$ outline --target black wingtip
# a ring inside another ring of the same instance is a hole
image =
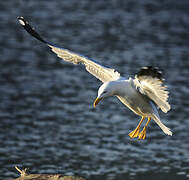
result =
[[[27,22],[25,20],[22,16],[21,17],[17,17],[17,18],[19,22],[22,26],[25,26]]]
[[[32,28],[28,22],[23,18],[25,17],[19,16],[21,17],[17,17],[17,18],[19,22],[28,33],[39,40],[44,43],[48,43],[33,29],[35,28]]]
[[[140,76],[150,76],[154,78],[158,78],[159,80],[164,81],[164,79],[162,77],[162,72],[160,71],[159,70],[157,67],[148,66],[146,67],[142,67],[138,73],[137,74],[137,78],[140,78]]]

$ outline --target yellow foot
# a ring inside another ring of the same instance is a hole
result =
[[[130,138],[133,138],[138,137],[139,133],[140,127],[142,123],[145,118],[145,117],[142,116],[142,117],[138,125],[135,130],[130,133],[129,134]]]
[[[138,137],[139,133],[139,128],[136,128],[136,129],[129,133],[130,138],[133,138]]]
[[[144,140],[146,136],[146,127],[143,128],[143,129],[138,136],[138,137],[141,141],[142,138]]]

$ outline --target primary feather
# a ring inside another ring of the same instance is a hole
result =
[[[113,69],[105,67],[86,57],[78,54],[66,49],[55,46],[43,39],[30,25],[23,17],[18,17],[18,19],[20,23],[28,33],[37,39],[44,43],[51,48],[52,51],[57,54],[57,56],[68,62],[75,64],[81,64],[85,65],[86,70],[97,78],[103,82],[111,81],[116,80],[120,78],[120,74],[116,71]]]

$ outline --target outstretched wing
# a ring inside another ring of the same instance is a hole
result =
[[[161,72],[156,69],[157,68],[147,67],[143,67],[135,77],[135,78],[134,82],[139,92],[147,96],[165,113],[170,110],[171,107],[167,101],[168,99],[168,92],[166,88],[167,87],[163,85],[163,80],[161,77]]]
[[[44,43],[51,48],[52,51],[57,54],[57,56],[63,59],[64,60],[74,64],[84,64],[87,71],[103,82],[111,81],[116,80],[120,78],[120,74],[116,71],[113,69],[105,67],[86,57],[78,54],[66,49],[55,46],[50,43],[49,43],[42,38],[29,24],[23,17],[18,17],[18,19],[20,23],[28,33],[39,40]]]

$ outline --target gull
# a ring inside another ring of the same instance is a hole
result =
[[[136,129],[129,133],[130,138],[137,138],[141,140],[146,138],[146,133],[147,127],[151,120],[154,120],[164,133],[168,135],[172,136],[171,130],[163,124],[158,113],[158,109],[161,109],[166,114],[171,108],[168,102],[168,93],[167,88],[164,84],[164,79],[162,79],[162,75],[158,68],[154,68],[150,66],[142,67],[138,73],[136,74],[134,78],[130,78],[128,79],[121,76],[120,73],[111,68],[106,67],[101,65],[95,61],[86,57],[73,52],[67,49],[62,48],[54,45],[43,39],[30,25],[23,17],[18,17],[19,22],[26,31],[31,35],[40,41],[46,44],[57,56],[61,58],[65,61],[75,64],[83,64],[88,72],[94,76],[98,79],[103,83],[98,90],[98,95],[94,103],[94,107],[103,99],[110,96],[115,96],[126,106],[137,115],[141,116],[141,119]],[[140,131],[141,124],[147,117],[147,121],[142,130]]]

